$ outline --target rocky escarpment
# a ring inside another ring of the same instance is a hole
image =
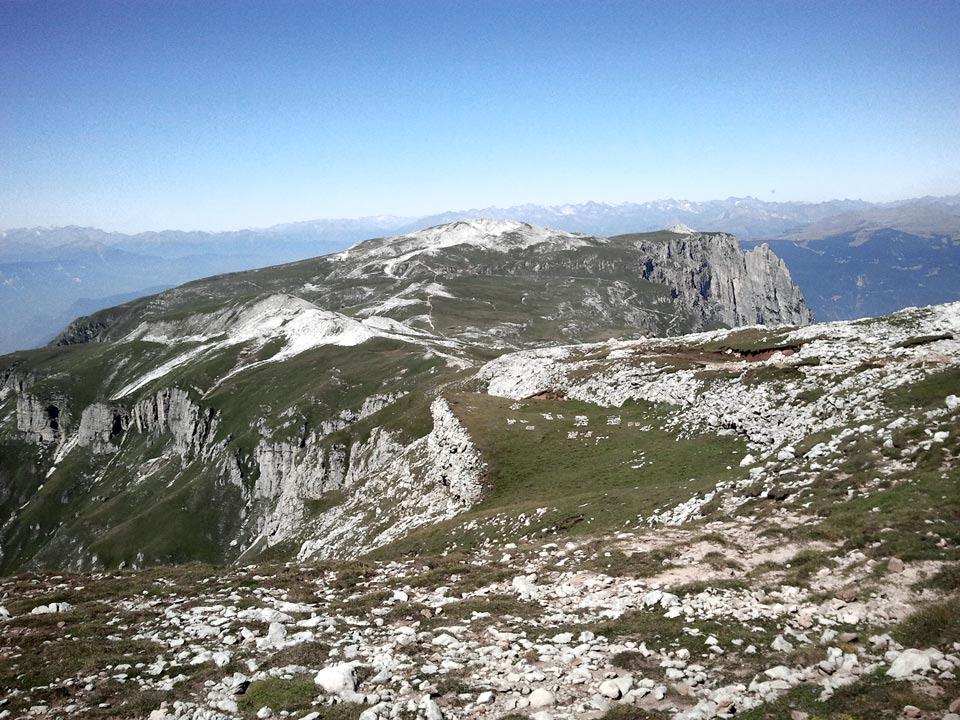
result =
[[[216,410],[202,408],[190,398],[189,394],[184,390],[175,387],[161,390],[147,399],[136,403],[131,413],[131,423],[139,432],[155,435],[167,432],[173,437],[175,454],[179,456],[184,464],[197,457],[205,448],[209,440],[215,432],[218,420]]]
[[[478,492],[463,469],[469,440],[450,418],[438,410],[433,417],[442,426],[433,433],[423,461],[414,469],[410,458],[421,458],[418,452],[411,453],[399,435],[375,426],[366,439],[329,441],[330,437],[385,409],[407,394],[403,392],[371,395],[355,410],[343,410],[297,438],[277,439],[266,433],[247,454],[233,445],[230,436],[221,432],[222,413],[193,399],[188,391],[173,386],[148,395],[129,405],[121,401],[93,403],[82,410],[79,423],[70,423],[63,404],[27,394],[17,397],[19,435],[26,441],[52,449],[52,465],[45,475],[57,479],[60,466],[73,453],[88,453],[94,458],[111,455],[110,459],[96,460],[96,483],[123,493],[146,487],[143,483],[178,485],[200,475],[217,487],[234,488],[243,504],[235,509],[207,507],[214,515],[240,513],[229,519],[230,534],[220,540],[229,557],[260,550],[302,535],[304,523],[309,519],[309,504],[332,492],[365,485],[367,481],[400,456],[405,460],[394,468],[391,483],[401,482],[409,489],[418,483],[412,476],[429,475],[428,483],[435,491],[398,498],[397,507],[427,519],[449,512],[449,501],[464,508],[476,499]],[[67,538],[71,530],[53,527],[47,541],[55,547],[69,544],[81,567],[97,565],[81,540]],[[441,461],[448,445],[461,455],[453,461]],[[143,455],[143,438],[161,454]],[[126,519],[120,516],[112,521],[101,519],[105,531]],[[370,496],[360,503],[365,506],[383,499]],[[413,445],[426,447],[427,437]],[[36,541],[43,533],[31,535]],[[15,515],[6,525],[15,524]]]
[[[131,418],[129,411],[122,406],[99,403],[94,403],[83,410],[76,434],[76,443],[82,447],[89,447],[94,454],[109,454],[118,450],[120,440],[130,424]]]
[[[481,497],[486,465],[471,437],[443,398],[436,398],[431,405],[432,431],[426,436],[405,447],[392,432],[380,429],[352,453],[358,459],[348,482],[353,491],[348,499],[325,513],[310,525],[308,532],[310,539],[302,544],[298,558],[334,558],[349,554],[364,553],[402,537],[415,528],[453,517],[476,503]]]
[[[871,421],[884,408],[884,398],[921,380],[934,368],[950,368],[960,353],[960,302],[919,310],[902,311],[889,319],[816,325],[770,331],[769,340],[760,327],[742,330],[742,339],[729,331],[695,334],[683,338],[630,341],[531,350],[502,356],[486,364],[477,374],[489,394],[520,399],[548,393],[616,408],[631,400],[668,405],[676,410],[667,424],[683,435],[701,430],[742,436],[757,450],[767,452],[796,443],[815,432]],[[774,348],[766,352],[735,352],[738,343]]]
[[[351,485],[385,462],[373,449],[380,447],[380,429],[375,429],[369,441],[352,445],[341,442],[325,442],[329,436],[384,409],[405,395],[401,394],[386,394],[368,397],[358,411],[344,410],[336,417],[322,422],[319,428],[297,442],[262,440],[255,449],[256,480],[250,493],[250,501],[265,506],[265,515],[257,522],[256,544],[261,543],[268,547],[296,536],[304,522],[307,501],[320,499],[325,493]],[[396,451],[391,444],[388,451],[392,454]]]
[[[765,244],[745,253],[741,249],[735,237],[724,233],[701,233],[689,232],[665,232],[666,238],[649,239],[645,236],[622,236],[614,240],[630,243],[644,259],[641,272],[644,278],[676,288],[680,302],[698,311],[707,321],[704,325],[715,324],[731,327],[760,324],[808,325],[814,321],[813,314],[806,306],[802,293],[794,284],[785,263]]]
[[[22,393],[17,396],[16,417],[17,429],[22,432],[28,441],[42,443],[55,443],[60,441],[63,436],[65,426],[69,425],[69,414],[66,409],[66,402],[64,397],[57,397],[41,398],[28,393]]]

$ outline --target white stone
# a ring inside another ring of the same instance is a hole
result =
[[[539,708],[550,707],[556,704],[556,698],[552,692],[542,688],[537,688],[531,692],[527,699],[528,699],[530,708]]]
[[[776,651],[787,653],[793,651],[793,645],[781,635],[778,635],[771,644],[771,648]]]
[[[539,589],[534,582],[536,575],[528,575],[514,577],[511,584],[514,591],[521,599],[533,599],[539,596]]]
[[[886,672],[887,676],[897,679],[905,679],[915,675],[919,675],[931,671],[931,659],[939,660],[943,655],[936,651],[925,651],[914,649],[907,649],[897,657]]]
[[[72,605],[65,602],[55,602],[48,605],[41,605],[36,607],[31,610],[31,614],[35,615],[59,613],[67,612],[72,609]]]
[[[643,605],[650,607],[658,604],[661,600],[663,596],[663,591],[654,589],[648,592],[643,596],[642,601]]]
[[[777,461],[787,461],[795,459],[795,448],[791,446],[786,446],[777,453]]]
[[[443,720],[443,714],[437,703],[428,697],[423,700],[422,706],[426,720]]]
[[[218,652],[213,652],[211,658],[217,667],[223,667],[229,664],[231,657],[231,653],[226,651],[220,651]]]
[[[287,636],[286,628],[278,622],[271,622],[268,628],[268,633],[266,637],[257,640],[257,644],[258,648],[263,649],[280,648],[284,643]]]
[[[315,683],[328,695],[337,695],[346,692],[354,692],[356,688],[356,677],[353,664],[343,663],[321,669],[314,678]]]
[[[446,633],[444,633],[439,635],[432,640],[432,644],[441,647],[455,647],[460,645],[459,641],[454,637]]]
[[[599,685],[598,692],[605,697],[615,700],[619,699],[622,695],[620,686],[612,680],[606,680]]]

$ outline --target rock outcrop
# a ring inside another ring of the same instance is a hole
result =
[[[76,435],[77,444],[82,447],[88,447],[96,454],[108,454],[116,451],[120,440],[130,424],[130,414],[124,407],[102,403],[94,403],[83,410]]]
[[[808,325],[814,321],[813,314],[806,306],[802,293],[794,284],[785,263],[765,244],[745,253],[741,249],[735,237],[724,233],[698,233],[690,231],[667,239],[650,240],[642,236],[625,236],[617,239],[633,241],[639,255],[644,258],[641,272],[644,278],[676,288],[679,301],[704,318],[704,326],[721,324],[731,327],[760,324]]]
[[[132,410],[130,424],[134,426],[138,432],[155,435],[168,431],[173,438],[175,453],[181,457],[184,464],[198,456],[214,433],[218,422],[216,410],[202,408],[191,400],[188,392],[176,387],[161,390],[154,395],[136,403]]]
[[[469,508],[480,498],[486,466],[478,449],[445,400],[437,397],[431,405],[433,428],[427,436],[404,447],[393,433],[381,429],[356,451],[362,473],[356,473],[352,481],[353,491],[347,499],[310,524],[308,532],[309,539],[301,547],[298,558],[336,558],[347,554],[364,553],[398,539],[418,527],[450,518]]]
[[[69,416],[66,410],[66,404],[63,398],[42,399],[27,393],[17,395],[16,417],[17,429],[22,432],[28,441],[43,443],[58,443],[63,436],[64,428],[69,425]]]

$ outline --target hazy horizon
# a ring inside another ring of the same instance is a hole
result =
[[[124,232],[170,229],[226,231],[317,219],[387,215],[418,217],[460,208],[639,202],[644,198],[681,198],[695,202],[735,196],[782,202],[861,198],[874,202],[955,193],[960,184],[960,54],[955,51],[960,5],[954,2],[595,2],[371,2],[93,0],[86,2],[12,0],[0,4],[0,96],[0,228],[80,225]]]
[[[959,191],[935,196],[931,195],[895,198],[880,201],[859,197],[837,197],[815,200],[772,198],[764,199],[753,196],[734,196],[716,197],[697,200],[681,197],[644,200],[628,200],[616,203],[593,199],[577,202],[551,203],[517,203],[507,206],[498,206],[446,208],[418,215],[402,215],[383,213],[352,217],[313,217],[284,220],[268,225],[254,225],[220,228],[170,227],[152,227],[130,230],[74,223],[21,226],[0,226],[0,233],[17,230],[32,229],[53,229],[74,227],[128,235],[147,233],[178,232],[188,233],[197,232],[213,234],[248,231],[260,231],[287,225],[308,224],[312,222],[336,222],[373,221],[379,219],[395,219],[415,221],[445,214],[457,214],[528,207],[560,208],[582,206],[592,203],[614,207],[620,206],[643,205],[671,202],[705,203],[752,199],[767,203],[790,203],[802,205],[815,205],[830,202],[863,202],[878,205],[930,198],[947,198],[960,195]]]

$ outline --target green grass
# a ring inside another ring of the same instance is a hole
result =
[[[473,328],[485,331],[496,328],[508,334],[507,340],[515,343],[588,342],[647,333],[665,334],[668,320],[660,315],[650,315],[650,327],[637,327],[634,311],[637,305],[651,307],[658,301],[669,300],[669,288],[643,280],[622,271],[619,266],[620,273],[611,273],[610,277],[551,277],[548,268],[537,274],[521,274],[469,275],[445,279],[444,284],[457,299],[433,298],[432,305],[435,328],[448,335],[461,335]],[[585,295],[595,293],[608,298],[609,313],[599,314],[592,308],[585,308],[582,301]],[[631,303],[619,302],[614,294],[626,285],[632,296]],[[558,318],[557,307],[563,307],[563,318]],[[543,264],[543,255],[538,255],[534,261]],[[685,330],[691,321],[684,319]]]
[[[305,433],[316,429],[322,422],[338,416],[342,410],[359,410],[368,396],[401,390],[423,394],[423,383],[435,384],[447,370],[442,358],[425,356],[421,348],[396,341],[375,339],[354,347],[324,346],[297,355],[280,364],[270,363],[247,370],[233,377],[203,401],[218,410],[222,418],[218,428],[218,438],[232,437],[235,444],[254,444],[260,437],[257,419],[264,418],[275,442],[285,439],[298,441]],[[278,417],[289,408],[295,408],[293,418]]]
[[[728,681],[748,682],[757,672],[779,663],[788,664],[800,662],[807,664],[815,663],[822,659],[819,649],[808,646],[797,646],[791,654],[772,651],[769,645],[780,631],[774,623],[766,621],[744,625],[736,622],[703,620],[687,621],[684,617],[666,618],[660,608],[646,610],[631,610],[614,619],[586,624],[567,625],[561,628],[573,632],[588,630],[617,642],[632,641],[645,644],[651,650],[684,648],[689,651],[693,662],[705,660]],[[659,672],[659,657],[646,658],[639,652],[626,650],[610,658],[613,665],[623,669],[644,674]],[[716,656],[709,652],[705,640],[712,634],[728,654]],[[734,639],[741,641],[744,648],[753,643],[759,651],[752,655],[732,652]],[[555,634],[559,629],[552,628],[543,632],[547,636]],[[700,631],[695,635],[689,634],[688,629]],[[812,653],[816,654],[815,658],[806,657]]]
[[[543,608],[539,603],[530,601],[522,601],[512,595],[493,594],[474,597],[445,605],[442,617],[447,619],[468,620],[474,619],[472,627],[484,627],[488,625],[502,623],[506,617],[514,617],[524,619],[537,617],[542,614]],[[487,618],[473,618],[478,613],[485,613],[491,615]]]
[[[453,542],[466,549],[490,539],[502,540],[551,535],[583,535],[636,525],[637,517],[688,500],[691,496],[712,490],[717,482],[735,477],[737,462],[746,450],[739,439],[708,434],[680,439],[662,429],[665,411],[645,403],[630,403],[621,408],[603,408],[583,402],[564,400],[527,400],[512,410],[513,400],[483,395],[463,394],[449,396],[451,407],[470,432],[488,465],[482,502],[451,521],[416,531],[376,556],[413,552],[436,554]],[[538,507],[550,510],[529,523],[515,521],[520,514],[536,516]],[[576,415],[588,418],[587,427],[575,426]],[[480,525],[467,532],[458,529],[472,520]],[[608,417],[620,416],[620,425],[608,425]],[[641,462],[641,452],[647,463],[638,469],[630,467]],[[576,438],[567,437],[569,432],[579,432]],[[544,419],[543,413],[552,414],[553,420]]]
[[[951,340],[954,336],[949,333],[943,333],[941,334],[925,335],[913,337],[899,344],[899,347],[907,349],[924,345],[943,340]]]
[[[283,711],[306,711],[310,709],[312,700],[318,696],[319,691],[312,679],[290,679],[270,678],[253,682],[244,694],[240,697],[238,705],[246,717],[255,717],[258,710],[265,706],[270,708],[276,713]]]
[[[913,705],[929,713],[928,717],[941,717],[945,703],[943,699],[956,697],[960,687],[960,683],[953,681],[941,684],[947,686],[942,696],[938,697],[923,691],[922,686],[914,686],[907,682],[893,682],[878,673],[866,677],[854,685],[838,689],[834,695],[824,703],[819,701],[820,687],[802,686],[793,689],[773,702],[737,715],[738,720],[789,720],[791,711],[796,710],[807,713],[812,720],[896,720],[902,717],[903,708],[907,705]]]
[[[67,613],[19,616],[9,620],[0,639],[0,655],[5,659],[0,664],[0,697],[13,698],[9,707],[15,713],[39,702],[67,702],[76,690],[65,689],[59,679],[97,673],[106,666],[124,663],[133,665],[144,660],[150,661],[163,652],[163,646],[149,641],[127,639],[111,640],[106,637],[116,630],[105,623],[111,613],[111,607],[98,602],[83,602]],[[112,682],[99,689],[109,695],[114,712],[112,717],[141,717],[146,705],[156,703],[147,712],[159,705],[158,694],[150,692],[141,695],[135,683],[124,685]],[[142,672],[133,668],[127,672],[133,676]],[[22,694],[14,698],[15,690]]]
[[[916,465],[893,473],[886,472],[889,461],[876,437],[856,437],[843,448],[838,471],[821,472],[796,502],[804,502],[805,512],[817,517],[819,521],[794,528],[789,533],[794,542],[818,540],[837,546],[840,554],[857,549],[884,565],[887,559],[894,556],[908,562],[929,560],[955,562],[960,560],[960,477],[955,470],[960,451],[957,420],[952,420],[950,436],[945,443],[937,443],[919,454]],[[802,582],[803,566],[815,572],[827,558],[813,554],[803,555],[792,573],[795,581]],[[757,499],[746,504],[740,511],[745,514],[769,512],[768,501]],[[911,430],[912,440],[894,439],[899,444],[912,444],[926,438],[921,425],[917,430]],[[878,477],[882,480],[864,497],[860,494],[866,483]],[[852,498],[847,495],[851,489],[856,492]]]
[[[889,391],[885,395],[884,400],[887,406],[896,411],[906,412],[913,409],[926,410],[932,407],[942,407],[946,396],[952,394],[957,394],[960,383],[960,367],[952,366],[946,369],[933,372],[916,382],[905,385]]]
[[[906,647],[915,647],[919,648],[938,647],[946,651],[951,649],[953,643],[960,642],[960,596],[953,596],[943,601],[932,603],[918,609],[896,627],[893,633],[894,638]]]
[[[733,331],[726,335],[722,339],[703,343],[700,347],[704,350],[722,352],[729,350],[740,354],[750,354],[798,347],[799,343],[787,342],[791,328],[781,328],[773,329],[752,327]]]

